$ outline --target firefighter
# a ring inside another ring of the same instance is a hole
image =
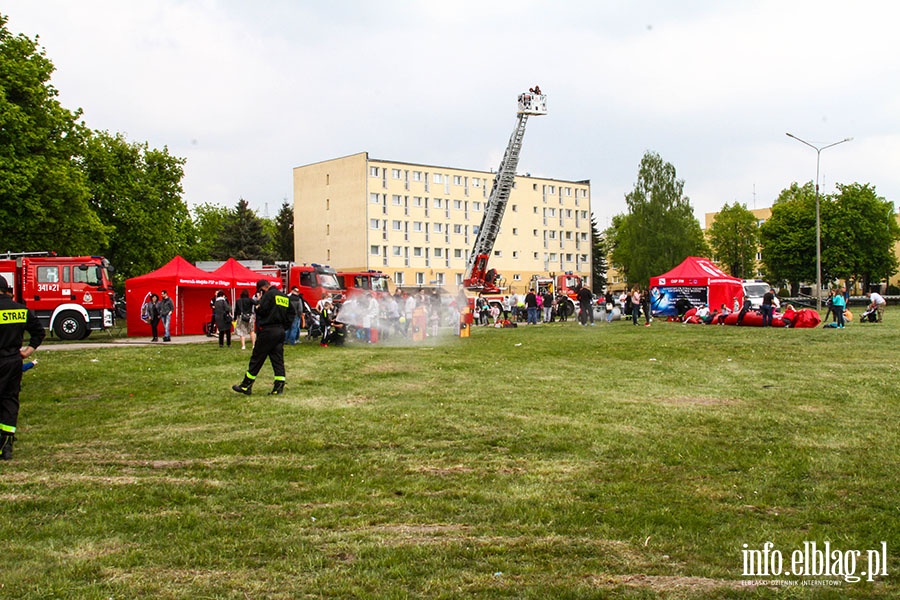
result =
[[[285,380],[284,353],[285,332],[291,325],[295,316],[288,297],[266,280],[258,280],[257,291],[263,292],[257,307],[256,318],[257,339],[253,349],[248,368],[243,380],[240,384],[232,386],[233,391],[249,396],[256,377],[268,357],[274,370],[274,386],[269,395],[280,395],[284,392]]]
[[[45,336],[45,330],[33,312],[23,305],[13,301],[9,284],[4,277],[0,275],[0,460],[11,460],[19,407],[19,395],[23,370],[23,359],[28,358],[41,343]],[[23,335],[26,330],[30,335],[28,346],[23,348]]]

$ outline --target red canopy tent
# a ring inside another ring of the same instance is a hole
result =
[[[269,283],[279,288],[283,285],[280,277],[260,273],[252,270],[243,265],[233,258],[230,258],[209,275],[230,282],[227,287],[232,288],[230,301],[233,305],[240,292],[246,289],[252,296],[256,290],[256,283],[263,278],[271,282]]]
[[[709,305],[711,310],[718,310],[723,303],[731,309],[736,298],[739,305],[743,300],[743,291],[742,280],[726,274],[708,259],[697,257],[687,257],[681,264],[666,273],[650,279],[651,297],[651,311],[653,315],[668,316],[677,316],[675,304],[679,298],[685,298],[691,302],[692,306]]]
[[[209,323],[210,313],[210,301],[214,295],[216,289],[229,289],[232,285],[232,280],[201,270],[188,262],[180,256],[176,257],[159,269],[146,274],[126,280],[126,295],[128,336],[151,336],[150,325],[141,320],[141,308],[152,293],[159,295],[164,288],[175,303],[175,308],[170,325],[170,331],[172,335],[204,334],[204,324]]]

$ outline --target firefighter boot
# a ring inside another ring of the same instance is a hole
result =
[[[285,380],[275,380],[273,388],[269,395],[282,395],[284,392]]]
[[[13,433],[4,432],[0,432],[0,460],[12,460],[13,443],[14,437]]]
[[[254,380],[249,377],[245,375],[243,380],[240,384],[232,386],[232,388],[235,392],[247,395],[251,395],[252,385],[253,387]]]

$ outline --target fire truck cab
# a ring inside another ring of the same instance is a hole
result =
[[[535,290],[536,293],[542,294],[548,291],[554,295],[561,294],[565,296],[569,305],[568,314],[573,315],[577,314],[579,305],[577,297],[578,290],[583,286],[583,279],[578,275],[570,273],[560,275],[551,274],[548,276],[534,275],[531,280],[530,288]]]
[[[85,338],[93,331],[111,328],[115,323],[115,296],[110,277],[112,268],[107,259],[96,256],[66,257],[53,256],[48,253],[7,253],[0,256],[0,272],[7,280],[13,289],[13,298],[32,310],[45,328],[61,340],[76,340]]]
[[[342,271],[337,273],[338,282],[345,291],[346,296],[350,296],[356,293],[365,293],[372,292],[378,299],[391,294],[390,287],[391,280],[389,276],[380,271],[374,270],[369,270],[365,271]]]
[[[284,288],[287,293],[294,286],[298,287],[303,298],[310,306],[315,307],[323,299],[329,298],[339,305],[343,299],[344,291],[333,268],[329,266],[313,263],[308,265],[291,265],[288,269]]]

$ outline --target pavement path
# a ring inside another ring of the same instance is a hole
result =
[[[171,342],[151,342],[149,338],[137,337],[111,338],[107,341],[99,341],[87,343],[81,342],[58,342],[42,344],[37,352],[65,350],[78,350],[96,348],[109,348],[129,346],[139,346],[185,344],[217,342],[218,338],[201,335],[172,336]],[[102,333],[96,332],[91,336],[95,335],[99,337]]]

